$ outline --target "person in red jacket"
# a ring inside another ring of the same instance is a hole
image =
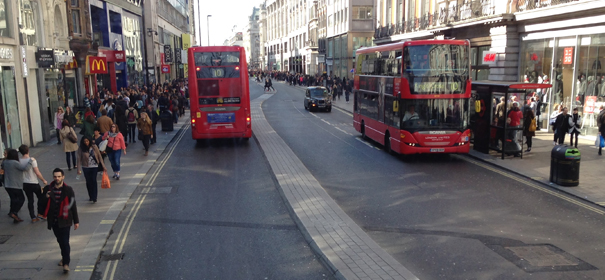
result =
[[[52,229],[55,236],[60,247],[62,258],[58,265],[63,267],[64,274],[69,272],[70,256],[70,246],[69,242],[70,236],[70,230],[72,223],[76,231],[79,226],[79,220],[76,203],[74,189],[64,183],[64,171],[58,167],[53,170],[53,182],[44,188],[43,193],[46,194],[47,200],[45,214],[47,218],[48,230]]]

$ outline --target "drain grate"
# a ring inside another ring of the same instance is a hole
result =
[[[577,271],[584,270],[593,270],[598,269],[591,265],[553,245],[549,244],[537,244],[533,245],[509,246],[504,247],[496,245],[487,246],[522,269],[527,272]]]
[[[13,235],[0,235],[0,244],[3,244],[7,242],[12,236]]]
[[[122,260],[124,256],[124,253],[119,253],[121,254],[117,254],[105,255],[103,257],[103,261],[111,261]]]

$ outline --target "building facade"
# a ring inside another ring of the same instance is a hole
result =
[[[552,88],[547,90],[539,90],[527,96],[535,96],[541,105],[539,119],[542,128],[548,128],[548,116],[559,106],[564,106],[570,109],[577,108],[584,114],[585,121],[582,125],[582,134],[590,136],[597,136],[595,119],[601,105],[605,105],[605,76],[601,66],[605,61],[605,53],[601,46],[605,41],[605,2],[594,0],[567,1],[563,0],[528,0],[508,1],[486,0],[477,1],[427,0],[378,0],[377,5],[377,17],[374,43],[381,44],[406,40],[431,39],[468,39],[471,43],[471,76],[473,80],[490,80],[544,83],[552,84]],[[495,59],[486,59],[486,54],[495,54]]]
[[[254,7],[252,12],[249,17],[248,22],[244,28],[243,35],[243,45],[245,49],[246,55],[246,60],[250,69],[260,69],[260,45],[259,30],[260,12],[260,8]]]

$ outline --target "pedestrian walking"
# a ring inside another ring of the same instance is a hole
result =
[[[580,129],[582,121],[581,117],[578,113],[578,108],[574,108],[573,110],[573,114],[569,117],[568,122],[569,122],[570,146],[574,146],[576,149],[578,145],[578,137],[580,134]],[[574,135],[575,137],[575,147],[574,144]]]
[[[600,111],[597,118],[597,122],[598,130],[599,132],[598,137],[601,138],[605,137],[605,108],[602,104],[600,107]],[[598,155],[602,155],[602,148],[599,142],[599,146]],[[600,139],[598,139],[599,141],[600,143]]]
[[[103,109],[101,109],[101,117],[97,119],[97,126],[100,130],[100,133],[103,134],[108,131],[112,124],[113,124],[113,120],[107,116],[107,110]]]
[[[107,171],[103,163],[101,154],[98,148],[94,143],[90,137],[83,137],[80,144],[80,147],[77,152],[78,156],[78,174],[84,173],[85,178],[86,182],[86,186],[88,193],[89,197],[89,201],[96,203],[98,190],[97,173],[100,167],[102,171]]]
[[[136,109],[131,105],[126,111],[125,115],[126,114],[128,126],[128,130],[126,140],[132,143],[136,143],[135,137],[136,135],[136,126],[139,115]]]
[[[119,181],[120,175],[120,165],[121,153],[123,152],[124,155],[126,155],[126,145],[122,134],[116,124],[113,124],[108,132],[103,135],[103,139],[108,141],[106,149],[106,154],[108,155],[112,169],[114,173],[113,178]]]
[[[92,115],[88,115],[85,119],[82,126],[80,133],[82,135],[85,137],[87,137],[92,138],[94,135],[95,123],[95,119]]]
[[[66,154],[66,160],[68,168],[71,172],[72,167],[71,162],[73,162],[74,168],[77,168],[76,154],[77,148],[78,150],[77,136],[73,127],[69,126],[67,120],[64,120],[64,125],[60,132],[60,136],[63,143],[63,149]],[[73,142],[69,139],[71,134],[71,138],[76,140],[76,142]]]
[[[141,136],[145,150],[145,154],[143,155],[147,156],[148,154],[150,139],[153,137],[152,132],[152,122],[147,113],[142,113],[137,125],[138,125],[139,133],[143,136]]]
[[[14,223],[22,222],[23,220],[19,218],[18,213],[22,207],[25,201],[25,198],[23,190],[23,173],[27,168],[31,166],[31,162],[34,158],[21,162],[18,155],[18,151],[14,149],[7,149],[7,154],[5,159],[2,164],[2,167],[4,171],[4,186],[10,198],[10,209],[8,215],[14,219]]]
[[[74,127],[77,123],[76,115],[75,114],[70,106],[66,106],[65,109],[64,120],[68,120],[69,124],[69,126]]]
[[[61,130],[64,117],[64,111],[63,107],[59,107],[56,112],[54,118],[54,123],[56,132],[57,140],[58,141],[57,144],[61,144],[61,140],[59,136],[59,131]]]
[[[536,119],[534,112],[531,107],[526,107],[524,114],[524,120],[523,127],[524,125],[523,133],[526,138],[527,146],[527,150],[524,152],[530,152],[532,147],[532,137],[535,137],[535,132],[537,128]]]
[[[70,256],[70,246],[69,242],[70,236],[70,230],[72,223],[76,231],[79,227],[79,220],[74,190],[64,182],[64,171],[56,167],[53,171],[53,182],[49,185],[45,187],[43,191],[46,196],[46,204],[45,215],[47,218],[47,227],[50,231],[52,229],[61,250],[61,260],[58,265],[63,267],[64,274],[69,272]]]
[[[22,155],[20,162],[24,164],[31,160],[31,161],[31,165],[23,172],[23,189],[28,201],[28,209],[32,222],[36,222],[44,218],[44,211],[43,206],[45,198],[42,192],[42,188],[39,184],[38,178],[44,183],[44,187],[48,182],[44,178],[39,170],[36,159],[35,161],[30,159],[29,152],[29,147],[26,145],[21,145],[18,150]],[[34,194],[37,200],[37,215],[34,209]]]
[[[561,114],[558,115],[555,121],[556,132],[558,141],[557,143],[559,144],[563,144],[565,139],[565,137],[569,130],[569,122],[568,117],[569,119],[568,111],[567,107],[563,107]]]
[[[151,139],[150,144],[155,144],[157,140],[156,133],[156,126],[158,122],[159,118],[159,114],[158,114],[157,110],[155,110],[151,104],[149,106],[148,104],[149,118],[151,119],[152,123],[152,128],[151,126],[152,131],[152,135]]]
[[[557,126],[555,125],[557,118],[562,112],[563,107],[558,104],[556,104],[552,113],[549,120],[550,125],[552,125],[554,133],[553,144],[556,145],[558,141],[558,138],[559,134],[557,131]]]

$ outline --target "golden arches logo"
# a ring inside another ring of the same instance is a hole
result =
[[[93,59],[91,63],[91,70],[94,71],[107,71],[105,62],[103,60],[97,59]]]

